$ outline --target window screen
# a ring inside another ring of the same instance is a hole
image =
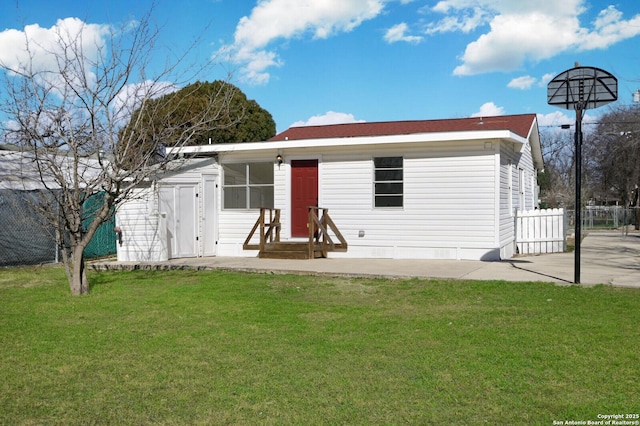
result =
[[[403,207],[403,157],[376,157],[374,160],[374,203],[375,207]]]

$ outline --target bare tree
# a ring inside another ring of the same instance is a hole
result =
[[[220,91],[211,94],[206,106],[198,113],[171,120],[170,127],[155,126],[151,139],[138,129],[147,129],[159,114],[169,114],[182,110],[179,101],[175,103],[175,111],[146,109],[146,114],[136,114],[136,121],[128,122],[135,110],[144,109],[150,100],[172,92],[194,81],[213,64],[210,59],[200,66],[184,67],[188,52],[171,57],[170,52],[161,52],[157,45],[159,30],[152,22],[152,8],[141,20],[115,28],[102,26],[98,32],[88,24],[78,20],[59,26],[53,42],[39,43],[25,29],[24,52],[14,60],[1,60],[0,67],[4,70],[5,83],[1,106],[6,119],[3,130],[5,141],[21,146],[47,193],[46,203],[40,203],[38,212],[52,225],[63,248],[62,255],[71,291],[75,295],[87,293],[89,288],[84,266],[83,252],[98,227],[107,220],[120,203],[132,196],[134,188],[153,174],[174,165],[163,153],[163,145],[168,135],[179,136],[171,143],[179,146],[188,144],[193,136],[215,127],[221,122],[229,123],[228,110],[231,94]],[[88,225],[83,226],[82,207],[85,200],[95,192],[104,192],[103,201]],[[151,62],[167,56],[160,70],[153,71]]]
[[[636,208],[636,229],[640,229],[640,211],[638,204],[638,189],[640,182],[640,107],[634,105],[616,108],[602,116],[595,132],[592,142],[588,148],[590,155],[593,159],[595,171],[599,179],[601,190],[611,192],[626,206]]]
[[[575,164],[575,160],[572,134],[565,130],[560,131],[555,129],[541,132],[541,142],[545,166],[544,177],[541,181],[546,183],[541,188],[541,197],[545,203],[550,207],[572,207],[574,202],[574,176],[573,172]]]
[[[636,106],[618,108],[603,115],[597,127],[592,143],[589,147],[589,151],[594,159],[603,189],[614,191],[621,201],[628,205],[632,202],[632,192],[640,183],[640,121],[640,109]]]

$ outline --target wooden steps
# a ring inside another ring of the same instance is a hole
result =
[[[308,241],[280,241],[280,234],[281,226],[279,209],[261,208],[259,217],[243,244],[243,250],[259,250],[258,258],[285,259],[304,259],[327,258],[330,251],[347,251],[348,244],[329,215],[327,209],[315,207],[308,207],[308,220],[309,236]],[[259,231],[259,243],[252,242],[253,236]]]
[[[275,242],[266,244],[264,250],[261,250],[258,255],[259,258],[280,259],[309,259],[309,247],[307,242]],[[319,258],[326,257],[326,252],[323,253],[323,249],[321,245],[315,244],[313,248],[313,258]]]

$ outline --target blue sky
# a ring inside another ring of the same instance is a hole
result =
[[[158,0],[152,15],[161,27],[160,43],[176,51],[184,50],[197,36],[202,38],[195,53],[203,57],[215,57],[222,65],[206,76],[207,81],[225,78],[225,70],[233,70],[232,82],[273,115],[279,132],[293,125],[362,121],[382,121],[454,118],[482,115],[537,113],[543,127],[574,121],[573,112],[546,105],[546,85],[549,79],[579,63],[604,69],[618,77],[619,99],[616,104],[631,104],[633,92],[640,88],[640,3],[636,0],[324,0],[183,0],[179,2]],[[38,37],[49,38],[65,18],[76,18],[88,24],[115,25],[138,18],[149,9],[151,2],[132,0],[3,0],[0,6],[0,60],[15,57],[20,44],[16,42],[26,26],[39,29]],[[586,119],[596,120],[608,107],[588,111]]]

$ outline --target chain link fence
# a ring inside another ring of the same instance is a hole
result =
[[[54,227],[41,216],[34,211],[33,206],[38,204],[44,195],[41,191],[0,190],[0,267],[30,265],[49,263],[56,263],[61,261],[60,244],[56,240]],[[108,256],[116,253],[116,242],[113,230],[116,221],[112,219],[99,227],[94,237],[85,250],[85,254],[87,258]],[[89,198],[84,206],[85,226],[96,211],[104,194],[98,193]]]
[[[59,259],[59,255],[53,226],[49,225],[42,217],[32,212],[31,206],[38,201],[42,194],[36,191],[24,191],[2,190],[0,194],[0,266],[11,266],[26,265],[55,262]]]
[[[581,229],[590,230],[626,230],[630,227],[636,228],[638,226],[640,217],[640,211],[638,207],[631,207],[627,208],[620,206],[588,206],[582,211],[581,218]],[[567,210],[570,226],[575,226],[575,210]]]

